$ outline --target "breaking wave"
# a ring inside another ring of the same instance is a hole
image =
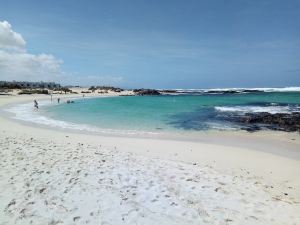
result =
[[[271,105],[269,106],[218,106],[214,107],[215,109],[216,110],[220,112],[232,112],[244,114],[247,113],[260,113],[265,112],[273,114],[282,113],[287,113],[289,114],[295,112],[300,112],[300,106],[296,105],[297,106],[282,106],[278,105],[275,103],[271,103]]]

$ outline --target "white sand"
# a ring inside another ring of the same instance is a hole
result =
[[[162,224],[279,224],[300,224],[300,185],[299,176],[300,172],[299,153],[300,139],[298,134],[287,133],[261,132],[250,134],[242,132],[214,132],[206,134],[199,134],[199,141],[184,141],[101,136],[60,131],[25,125],[0,116],[0,224],[141,224],[145,225]],[[5,104],[44,98],[36,96],[0,96],[0,106],[5,107]]]

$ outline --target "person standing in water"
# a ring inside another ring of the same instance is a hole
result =
[[[60,103],[60,98],[59,99],[58,97],[57,102]]]
[[[38,103],[35,99],[34,102],[34,107],[38,109]]]

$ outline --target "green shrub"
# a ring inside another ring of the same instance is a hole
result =
[[[29,94],[47,94],[47,95],[49,94],[48,90],[42,89],[43,90],[35,89],[29,89],[31,90],[26,89],[21,91],[17,94],[20,95],[27,94],[31,95]]]

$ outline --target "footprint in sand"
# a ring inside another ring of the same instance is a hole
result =
[[[202,209],[203,208],[198,208],[198,214],[201,219],[206,223],[208,223],[212,220],[211,219],[209,215],[206,210]]]
[[[105,221],[100,223],[102,224],[100,225],[111,225],[111,224]]]
[[[77,221],[82,217],[79,216],[77,216],[73,218],[74,223],[75,222]]]
[[[56,221],[54,220],[50,222],[49,225],[63,225],[64,224],[63,221],[60,220]]]

